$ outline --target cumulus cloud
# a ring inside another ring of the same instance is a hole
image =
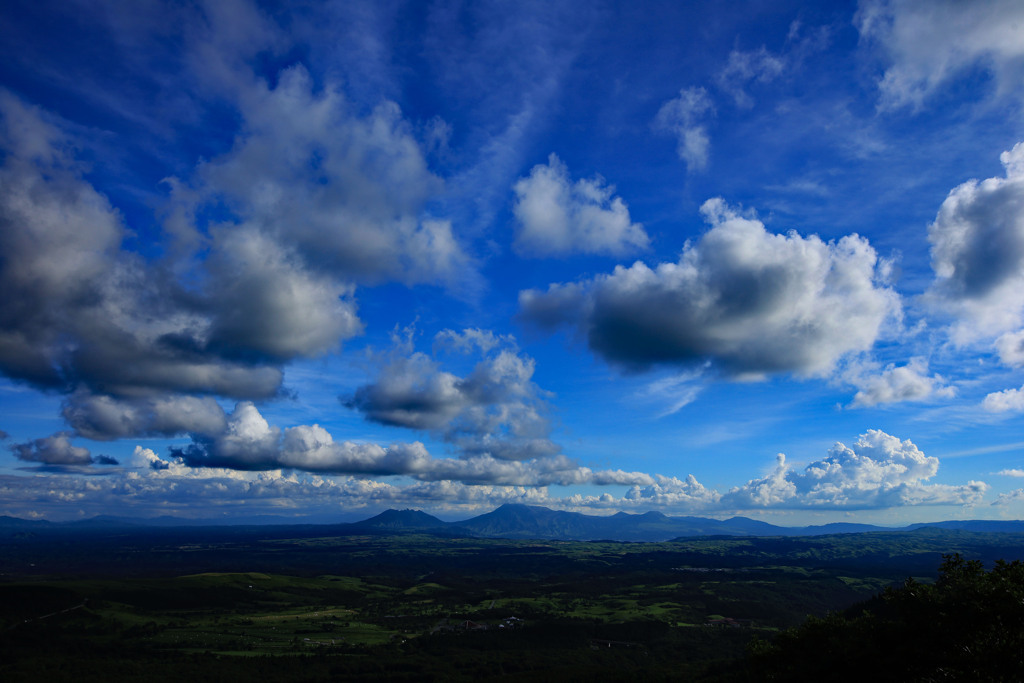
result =
[[[30,107],[5,91],[0,91],[0,143],[3,153],[0,180],[0,286],[5,293],[0,302],[0,367],[8,376],[55,388],[63,383],[53,357],[60,352],[61,323],[65,313],[90,304],[96,297],[124,234],[120,217],[105,198],[80,179],[66,152],[69,140],[36,108]]]
[[[703,170],[707,166],[710,143],[706,121],[709,116],[714,114],[714,106],[705,89],[700,87],[681,88],[679,96],[663,104],[655,119],[655,128],[673,135],[677,141],[677,153],[680,159],[686,162],[688,169],[695,171]]]
[[[1018,469],[1005,469],[995,473],[1000,476],[1018,477],[1016,478],[1024,477],[1024,470]]]
[[[544,392],[532,380],[536,362],[519,352],[512,339],[484,335],[479,330],[453,331],[447,330],[438,334],[435,345],[469,352],[475,350],[483,356],[464,378],[443,370],[438,360],[420,352],[413,352],[409,343],[396,343],[396,347],[387,357],[375,381],[360,387],[350,396],[343,399],[345,405],[360,412],[368,419],[382,424],[432,432],[453,445],[465,456],[488,455],[501,460],[524,460],[558,454],[560,448],[549,438],[551,429]]]
[[[223,431],[213,435],[193,435],[193,444],[186,448],[172,450],[172,454],[186,466],[200,468],[215,468],[248,471],[273,470],[287,468],[320,473],[359,473],[385,475],[408,474],[421,468],[431,458],[421,443],[397,444],[387,448],[372,444],[349,442],[335,442],[331,434],[318,425],[300,425],[282,430],[270,424],[252,402],[240,402],[229,416]]]
[[[517,198],[512,209],[517,222],[515,248],[522,254],[551,257],[577,253],[601,253],[618,255],[646,248],[650,241],[641,224],[631,222],[627,206],[620,197],[614,195],[614,187],[605,185],[602,178],[571,180],[567,167],[555,154],[551,154],[547,164],[534,166],[528,177],[519,179],[513,188]]]
[[[217,434],[223,432],[227,425],[225,412],[213,398],[175,395],[117,398],[105,395],[97,395],[81,390],[72,394],[64,401],[62,413],[64,418],[77,434],[93,440],[110,440],[135,436],[175,436],[188,433]]]
[[[996,341],[996,346],[1000,360],[1006,365],[1012,367],[1024,367],[1024,330],[1003,334]]]
[[[660,507],[693,510],[709,509],[715,507],[721,498],[721,494],[705,487],[691,474],[684,479],[657,475],[651,483],[645,486],[638,485],[632,486],[622,498],[636,504],[645,504]]]
[[[1005,178],[989,178],[982,181],[971,180],[952,190],[941,206],[934,222],[929,227],[932,265],[936,278],[928,295],[939,305],[961,319],[953,331],[955,340],[960,342],[1017,330],[1021,326],[1024,303],[1020,293],[1024,288],[1024,143],[1019,143],[1010,150],[1001,154],[1000,158],[1006,170]],[[1013,344],[1018,334],[1005,337],[1000,350],[1011,361],[1016,357]]]
[[[983,408],[988,411],[997,413],[1010,412],[1020,412],[1024,411],[1024,386],[1020,389],[1014,389],[1012,388],[996,392],[988,393],[982,403]]]
[[[225,355],[280,362],[299,357],[313,357],[335,349],[340,341],[360,334],[363,328],[352,299],[353,288],[321,273],[312,272],[294,254],[261,232],[244,228],[215,230],[215,250],[207,266],[215,283],[212,298],[221,313],[215,318],[206,343],[209,348],[219,350]]]
[[[219,467],[243,470],[263,470],[279,468],[281,430],[269,424],[252,402],[241,402],[235,405],[234,411],[227,417],[224,430],[214,435],[193,435],[194,444],[186,449],[172,451],[188,465],[198,467]]]
[[[0,144],[4,152],[0,178],[0,287],[6,294],[0,302],[0,368],[7,376],[47,388],[68,391],[84,387],[95,393],[123,396],[153,395],[166,392],[219,394],[240,398],[272,396],[281,384],[280,368],[240,361],[234,348],[222,354],[208,344],[213,321],[221,314],[208,298],[180,286],[162,264],[146,264],[139,256],[121,248],[126,232],[120,213],[83,178],[77,162],[70,155],[71,141],[42,111],[24,104],[7,93],[0,93]]]
[[[847,378],[858,390],[852,403],[852,407],[868,407],[888,403],[925,400],[933,396],[950,397],[955,396],[955,388],[945,384],[945,380],[939,375],[928,376],[928,361],[922,357],[914,357],[905,366],[888,365],[879,372],[874,366],[856,366],[847,373]]]
[[[799,472],[788,467],[784,453],[777,455],[777,465],[770,474],[731,490],[721,498],[722,506],[741,508],[775,507],[790,508],[843,508],[860,509],[893,507],[906,505],[971,504],[978,503],[989,487],[983,482],[971,481],[964,485],[956,486],[922,483],[937,474],[939,463],[938,458],[926,456],[909,440],[901,440],[878,430],[868,430],[850,447],[837,442],[825,458],[811,463]]]
[[[48,437],[40,438],[24,443],[11,446],[11,450],[15,457],[23,461],[40,463],[46,465],[91,465],[94,461],[88,449],[72,445],[70,441],[70,434],[66,432],[60,432]]]
[[[334,85],[317,89],[301,66],[283,71],[274,86],[245,72],[244,63],[210,59],[237,104],[244,122],[231,150],[200,164],[187,180],[168,179],[172,194],[168,209],[163,258],[150,258],[125,247],[131,232],[117,209],[85,179],[83,168],[74,156],[75,142],[60,120],[0,90],[0,292],[0,373],[66,395],[65,416],[80,435],[98,438],[218,431],[219,410],[198,405],[213,396],[247,400],[273,397],[280,391],[285,363],[328,353],[363,330],[354,295],[356,283],[466,284],[475,278],[473,266],[445,219],[429,215],[425,207],[444,187],[428,169],[419,145],[395,105],[385,104],[367,114],[355,113]],[[181,413],[191,401],[191,415]]]
[[[366,116],[357,115],[338,88],[329,83],[318,92],[305,69],[298,65],[282,71],[274,88],[260,81],[238,95],[246,127],[231,150],[199,167],[196,189],[204,202],[227,200],[237,218],[225,230],[243,229],[248,233],[260,232],[301,258],[302,266],[355,283],[387,282],[460,284],[467,281],[472,265],[447,220],[427,214],[425,205],[443,190],[443,182],[428,169],[422,150],[395,104],[385,102]]]
[[[677,263],[661,263],[653,269],[640,262],[577,284],[553,284],[547,291],[525,290],[519,296],[523,318],[545,329],[568,324],[585,336],[591,349],[609,361],[640,370],[655,364],[695,364],[710,360],[731,376],[789,371],[809,375],[827,374],[844,354],[867,350],[874,344],[886,322],[901,315],[900,297],[883,283],[888,268],[865,239],[854,234],[828,244],[816,236],[804,237],[794,232],[784,235],[769,233],[760,221],[730,208],[719,198],[704,203],[702,212],[712,228],[695,244],[686,245]]]
[[[1001,91],[1018,92],[1024,75],[1024,43],[1020,38],[1020,26],[1024,20],[1024,7],[1014,0],[980,0],[968,3],[951,0],[862,0],[855,21],[863,41],[880,48],[888,65],[879,84],[882,107],[893,108],[907,106],[918,107],[943,84],[973,68],[984,68],[994,75]]]
[[[797,492],[796,484],[790,480],[790,472],[786,464],[785,454],[779,453],[776,457],[776,466],[768,476],[762,478],[751,480],[743,487],[736,487],[729,492],[725,499],[727,503],[732,502],[741,507],[753,506],[760,507],[783,504],[796,498]]]

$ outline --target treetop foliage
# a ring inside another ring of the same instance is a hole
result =
[[[899,588],[890,588],[876,598],[842,613],[833,613],[823,618],[811,618],[799,627],[786,631],[771,643],[757,641],[752,645],[749,672],[755,680],[786,681],[832,680],[919,681],[1019,681],[1024,673],[1024,563],[999,561],[987,573],[981,561],[965,559],[958,554],[945,555],[937,582],[928,585],[909,577]]]

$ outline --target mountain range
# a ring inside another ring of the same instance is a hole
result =
[[[417,510],[389,510],[369,519],[348,525],[351,529],[423,531],[454,535],[514,539],[649,541],[664,541],[682,537],[713,536],[801,536],[884,531],[907,531],[930,527],[976,531],[1024,532],[1024,522],[997,520],[962,520],[910,525],[898,528],[856,523],[837,523],[799,527],[784,527],[740,516],[722,520],[689,516],[672,517],[655,511],[639,514],[620,512],[610,516],[596,516],[519,504],[506,504],[490,512],[463,521],[447,522]]]
[[[897,528],[855,523],[838,523],[799,527],[785,527],[738,516],[723,520],[689,516],[668,516],[655,511],[638,514],[621,512],[608,516],[597,516],[519,504],[505,504],[490,512],[461,521],[447,522],[419,510],[388,510],[363,521],[337,524],[281,524],[283,520],[253,519],[246,525],[233,524],[235,528],[273,525],[277,536],[302,527],[303,534],[340,535],[356,534],[421,533],[445,536],[514,539],[639,541],[648,542],[665,541],[682,537],[715,536],[801,536],[884,531],[910,531],[928,527],[971,531],[1024,532],[1024,521],[994,520],[962,520],[917,524]],[[89,529],[145,527],[211,527],[224,525],[217,522],[164,517],[149,519],[134,519],[104,516],[73,522],[30,521],[12,517],[0,517],[0,528],[8,531]]]

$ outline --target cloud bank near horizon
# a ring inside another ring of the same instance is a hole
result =
[[[274,514],[308,506],[319,513],[383,507],[420,507],[436,512],[466,511],[514,502],[602,514],[614,511],[657,509],[684,514],[728,514],[799,510],[834,511],[941,505],[978,506],[989,486],[979,480],[956,486],[927,483],[938,471],[939,459],[924,455],[913,443],[873,429],[860,436],[851,447],[837,442],[822,459],[812,462],[801,471],[790,468],[780,453],[774,471],[722,493],[705,487],[691,474],[684,478],[614,470],[594,471],[560,455],[526,461],[503,461],[488,456],[433,458],[421,443],[395,444],[385,448],[372,444],[336,443],[327,431],[316,425],[280,429],[270,426],[251,403],[238,404],[223,434],[160,458],[153,450],[137,446],[128,467],[106,469],[106,475],[85,480],[68,475],[57,490],[41,479],[0,477],[6,515],[36,507],[52,514],[70,503],[84,512],[113,504],[153,514],[170,509],[180,513],[215,489],[224,514],[241,514],[243,504],[251,506],[247,514]],[[86,449],[70,449],[59,434],[52,439],[10,447],[28,462],[83,465],[92,461]],[[559,495],[550,488],[586,485],[626,488],[619,496],[612,493]],[[399,475],[393,482],[376,480]]]

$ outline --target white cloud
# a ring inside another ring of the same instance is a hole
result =
[[[1005,469],[995,473],[997,475],[1002,476],[1006,476],[1019,478],[1024,477],[1024,470],[1020,469]]]
[[[238,227],[251,234],[264,233],[302,258],[302,265],[346,281],[371,284],[382,282],[464,284],[472,275],[472,264],[453,233],[450,222],[427,214],[426,204],[443,190],[443,182],[428,169],[424,154],[396,105],[384,102],[365,117],[355,113],[338,88],[329,83],[317,92],[305,68],[293,67],[280,72],[275,88],[259,81],[238,94],[246,130],[236,138],[233,150],[200,166],[197,184],[207,201],[227,200],[237,217]]]
[[[869,349],[882,332],[883,325],[901,314],[899,296],[881,282],[887,268],[866,240],[854,234],[828,244],[816,236],[803,237],[793,232],[783,235],[769,233],[761,222],[728,207],[722,199],[711,199],[701,209],[711,228],[696,244],[687,244],[677,263],[661,263],[654,270],[640,262],[574,285],[553,284],[546,293],[530,289],[519,294],[523,318],[547,329],[567,323],[585,335],[591,349],[611,362],[642,369],[655,364],[697,364],[709,359],[730,375],[753,375],[772,372],[794,372],[807,375],[826,375],[842,355]]]
[[[623,500],[642,505],[645,504],[668,508],[692,510],[701,510],[715,507],[721,496],[718,492],[705,487],[691,474],[684,480],[674,477],[655,476],[655,481],[643,487],[639,485],[633,487],[623,496]]]
[[[189,464],[240,469],[274,469],[280,467],[279,452],[280,429],[271,426],[259,412],[253,403],[247,401],[238,403],[226,422],[225,430],[206,441],[211,445],[201,454],[208,459],[205,463],[202,457],[196,457],[198,451],[190,450],[185,458]]]
[[[777,466],[770,475],[732,489],[721,498],[724,507],[841,508],[859,509],[895,507],[905,505],[976,504],[988,489],[986,483],[973,481],[961,486],[953,486],[922,483],[937,473],[939,465],[938,458],[925,456],[910,440],[901,440],[878,430],[868,430],[850,448],[838,442],[822,460],[811,462],[801,473],[788,468],[784,454],[777,455]]]
[[[106,514],[113,508],[143,517],[168,514],[189,518],[248,517],[260,514],[284,515],[339,514],[362,510],[374,511],[392,507],[417,507],[439,512],[479,514],[504,503],[560,506],[564,499],[554,497],[544,487],[489,485],[469,485],[451,481],[417,482],[411,485],[383,482],[363,477],[342,477],[288,473],[278,470],[244,472],[218,468],[193,469],[179,463],[162,461],[149,450],[139,448],[132,461],[141,469],[88,479],[58,474],[33,477],[0,475],[0,513],[27,516],[31,512],[53,519]],[[583,506],[599,497],[577,498]]]
[[[1014,0],[977,0],[970,2],[955,0],[862,0],[855,21],[863,39],[880,47],[888,64],[880,83],[881,106],[892,108],[907,106],[920,107],[926,99],[948,81],[975,68],[983,68],[995,75],[1000,91],[1019,92],[1024,74],[1024,43],[1020,35],[1020,27],[1024,21],[1024,5]]]
[[[245,234],[215,227],[210,258],[193,262],[191,271],[161,260],[151,264],[121,246],[128,233],[117,210],[85,179],[80,165],[70,154],[74,142],[43,113],[4,92],[0,94],[0,146],[4,151],[0,180],[0,287],[6,295],[0,302],[0,367],[7,376],[66,392],[76,391],[118,399],[171,394],[207,393],[242,398],[268,397],[279,390],[282,374],[279,364],[292,358],[326,352],[361,329],[350,297],[351,287],[312,270],[259,231]]]
[[[538,447],[535,457],[524,458],[521,444],[517,460],[509,460],[507,443],[491,451],[469,452],[460,458],[434,458],[421,442],[391,444],[386,447],[371,443],[336,441],[328,431],[319,425],[299,425],[282,430],[269,424],[251,402],[240,402],[229,417],[222,432],[211,435],[193,434],[193,444],[185,449],[172,449],[173,460],[164,460],[145,450],[136,450],[136,466],[181,473],[193,468],[215,471],[266,471],[290,469],[311,473],[409,477],[423,481],[450,481],[473,485],[527,486],[570,485],[651,485],[655,478],[643,473],[618,470],[592,470],[563,455],[553,455],[547,447]]]
[[[101,289],[114,263],[124,232],[121,217],[106,198],[81,179],[76,163],[68,155],[69,139],[37,108],[28,106],[6,91],[0,90],[0,196],[0,289],[4,293],[0,300],[0,367],[9,376],[56,387],[62,383],[52,358],[61,351],[62,324]]]
[[[620,197],[614,195],[614,187],[605,185],[602,178],[571,180],[566,166],[555,154],[551,154],[547,165],[535,165],[527,178],[518,179],[513,188],[516,194],[513,212],[517,221],[515,247],[521,254],[550,257],[578,253],[599,253],[617,255],[644,249],[649,245],[649,239],[641,224],[631,222],[627,206]]]
[[[24,515],[30,510],[52,518],[67,518],[72,508],[83,514],[100,514],[114,505],[146,515],[215,516],[221,514],[297,513],[312,514],[343,510],[419,507],[437,511],[480,513],[508,501],[583,511],[657,508],[688,513],[780,508],[847,509],[882,508],[912,505],[960,505],[977,503],[989,487],[980,481],[957,486],[923,484],[938,470],[938,459],[926,457],[912,444],[873,430],[861,436],[852,449],[838,443],[823,460],[812,463],[799,473],[788,468],[782,454],[773,473],[723,494],[703,486],[692,474],[684,479],[617,470],[594,471],[562,456],[525,461],[502,461],[484,455],[460,459],[433,458],[420,443],[380,446],[336,441],[318,425],[293,427],[282,431],[270,426],[251,405],[239,405],[219,443],[202,444],[208,455],[222,449],[204,462],[196,460],[200,451],[178,453],[182,457],[162,458],[148,448],[137,446],[127,469],[116,469],[94,481],[58,474],[30,477],[0,476],[1,513]],[[557,496],[547,488],[552,485],[630,486],[621,498],[610,494]],[[409,485],[400,480],[378,481],[371,477],[396,475],[419,480]]]
[[[284,71],[274,87],[245,74],[243,62],[218,65],[234,85],[229,94],[239,102],[245,125],[230,151],[200,165],[189,184],[171,180],[172,200],[169,207],[167,257],[151,261],[126,249],[122,241],[131,234],[117,209],[84,178],[82,165],[72,156],[76,140],[61,129],[62,122],[0,90],[0,252],[0,288],[5,294],[0,304],[0,368],[6,376],[69,394],[64,413],[80,434],[101,438],[216,430],[194,412],[188,419],[180,410],[199,395],[249,399],[273,397],[281,387],[283,365],[294,358],[320,356],[362,331],[354,297],[354,282],[465,283],[476,276],[447,221],[428,215],[425,208],[444,185],[426,167],[422,152],[396,107],[386,103],[367,115],[354,114],[338,91],[328,85],[318,93],[301,67]],[[212,207],[227,219],[195,224]]]
[[[994,506],[1005,506],[1018,503],[1024,500],[1024,489],[1017,489],[1012,491],[999,494],[996,500],[991,504]]]
[[[561,450],[551,439],[546,394],[532,382],[536,362],[518,351],[513,338],[482,334],[481,330],[467,330],[462,333],[447,330],[438,334],[435,346],[470,352],[476,346],[482,357],[468,376],[461,377],[441,369],[439,362],[423,353],[413,352],[409,343],[398,343],[387,357],[375,381],[360,387],[344,401],[346,405],[363,413],[367,419],[383,424],[433,432],[454,445],[465,455],[489,455],[501,460],[523,460],[553,455]]]
[[[928,376],[928,363],[924,357],[914,357],[904,366],[889,365],[879,372],[876,367],[864,366],[855,366],[846,375],[846,379],[858,389],[852,403],[852,407],[869,407],[881,404],[908,401],[919,401],[935,396],[948,398],[955,395],[955,387],[945,386],[945,380],[939,375]]]
[[[185,517],[215,518],[223,516],[339,514],[351,509],[370,505],[389,494],[397,499],[391,486],[377,482],[348,478],[337,480],[314,475],[297,476],[276,470],[259,472],[240,472],[223,469],[195,469],[174,463],[167,464],[147,449],[137,449],[132,461],[140,470],[116,472],[105,477],[86,478],[62,475],[43,477],[0,477],[0,497],[7,512],[16,514],[22,510],[37,510],[49,518],[66,519],[76,513],[85,517],[108,513],[112,509],[122,510],[124,514],[144,517],[167,514]]]
[[[996,341],[996,346],[1001,362],[1010,367],[1024,367],[1024,329],[1016,332],[1011,332],[1001,335]]]
[[[985,398],[982,403],[983,408],[991,412],[1020,412],[1024,411],[1024,386],[1020,389],[1014,389],[1012,388],[1001,391],[989,393]]]
[[[698,87],[682,88],[678,97],[668,101],[660,109],[655,119],[655,128],[670,133],[677,138],[677,151],[679,158],[686,162],[689,170],[697,171],[702,170],[707,166],[710,143],[706,122],[707,117],[714,114],[714,106],[705,89]]]
[[[999,157],[1006,169],[1006,178],[989,178],[983,181],[971,180],[952,190],[941,206],[935,220],[929,227],[932,263],[936,278],[928,295],[932,300],[960,319],[953,331],[954,340],[963,343],[979,338],[1018,330],[1023,322],[1024,300],[1020,295],[1024,288],[1024,143],[1019,143]],[[1011,336],[1005,342],[1009,357],[1013,357]]]
[[[245,358],[251,355],[282,362],[297,357],[314,357],[336,349],[340,341],[361,334],[363,326],[357,315],[351,286],[340,283],[335,278],[310,270],[293,252],[261,232],[244,228],[214,230],[215,249],[207,265],[213,279],[211,298],[221,313],[214,320],[206,343],[213,348],[222,349],[225,354]]]
[[[797,488],[795,483],[789,480],[791,474],[786,464],[785,454],[779,453],[776,457],[776,466],[768,476],[750,481],[742,487],[737,487],[731,490],[725,498],[726,504],[733,503],[743,507],[747,506],[760,507],[790,503],[797,495]]]
[[[361,509],[377,510],[389,507],[417,507],[439,512],[462,512],[475,515],[505,503],[520,503],[591,511],[617,507],[645,507],[655,502],[649,498],[616,498],[610,495],[557,497],[546,486],[487,483],[483,481],[466,483],[447,479],[417,481],[412,484],[380,481],[371,478],[289,472],[280,469],[245,471],[216,467],[190,467],[180,460],[159,458],[151,449],[136,447],[129,464],[135,469],[113,470],[105,477],[86,478],[58,473],[32,477],[0,475],[0,513],[26,516],[31,513],[53,519],[104,514],[114,507],[143,517],[161,514],[210,518],[224,516],[337,514]],[[566,477],[567,482],[651,486],[655,478],[616,471],[592,473],[585,468]],[[523,474],[528,464],[503,462],[500,467],[520,468]]]
[[[213,435],[223,432],[227,425],[225,413],[213,398],[173,395],[146,397],[116,398],[105,395],[96,395],[80,389],[69,396],[64,403],[62,413],[64,418],[77,433],[89,439],[106,440],[135,436],[152,435],[174,436],[186,433],[196,433]]]

